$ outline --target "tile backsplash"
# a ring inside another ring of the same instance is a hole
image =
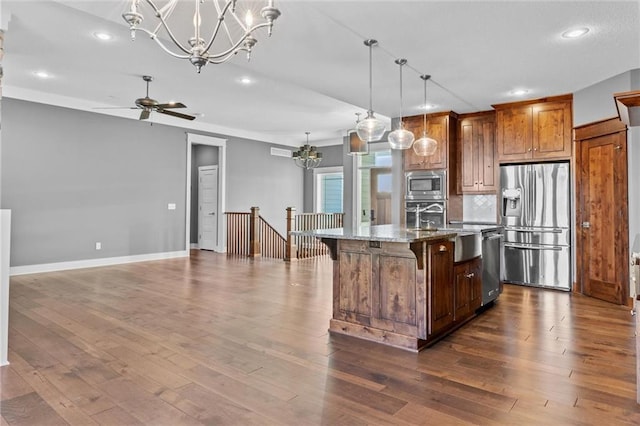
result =
[[[466,221],[491,222],[497,222],[497,198],[495,194],[490,194],[486,195],[463,195],[463,220]]]

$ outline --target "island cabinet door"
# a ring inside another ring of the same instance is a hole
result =
[[[444,241],[429,245],[429,307],[430,311],[429,318],[429,335],[433,335],[448,328],[453,324],[454,316],[454,295],[452,279],[453,269],[453,243],[448,241]]]

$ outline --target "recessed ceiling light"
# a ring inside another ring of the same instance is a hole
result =
[[[568,30],[562,33],[562,37],[572,39],[581,37],[585,35],[589,32],[589,28],[585,27],[580,27],[582,28],[577,28]]]
[[[529,91],[525,89],[516,89],[509,92],[509,93],[514,96],[522,96],[528,93],[529,93]]]
[[[432,104],[428,104],[424,105],[421,105],[420,108],[424,110],[431,110],[436,108],[436,105]]]
[[[39,71],[35,71],[33,74],[37,77],[42,79],[46,79],[51,77],[51,76],[48,72],[41,70]]]
[[[114,37],[110,34],[105,32],[94,32],[93,34],[95,38],[96,38],[102,41],[108,41],[112,39]]]
[[[240,79],[240,83],[242,83],[244,85],[248,85],[252,83],[253,81],[248,77],[243,77]]]

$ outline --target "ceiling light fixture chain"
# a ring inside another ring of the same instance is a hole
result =
[[[219,0],[193,0],[195,4],[193,18],[194,36],[188,40],[188,46],[180,43],[169,25],[169,19],[179,3],[187,2],[183,0],[168,0],[164,6],[159,7],[151,0],[131,0],[129,9],[122,14],[123,19],[128,22],[132,40],[135,40],[136,32],[141,31],[147,34],[166,52],[172,56],[181,59],[188,59],[196,68],[199,74],[202,67],[208,63],[220,64],[225,62],[241,51],[246,51],[249,60],[251,52],[258,40],[252,34],[258,30],[266,27],[270,37],[274,22],[282,13],[274,6],[274,0],[268,0],[267,4],[259,11],[264,21],[254,25],[252,13],[248,10],[244,21],[236,15],[237,0],[226,0],[224,6],[220,7]],[[203,14],[201,10],[201,6],[209,3],[214,4],[208,6],[215,15],[215,21],[210,24],[213,28],[208,42],[202,36]],[[149,6],[152,10],[153,14],[159,21],[153,30],[141,27],[145,17],[141,12],[141,3]],[[163,28],[167,36],[182,53],[177,53],[168,48],[160,39],[159,32]],[[226,36],[227,45],[214,53],[210,51],[221,32]],[[236,33],[237,40],[233,37],[232,33]],[[234,19],[224,19],[228,17]]]
[[[403,87],[402,70],[403,66],[407,63],[407,59],[396,59],[395,62],[399,66],[400,84],[400,115],[398,119],[398,124],[397,129],[391,132],[388,136],[388,141],[391,148],[392,149],[402,150],[410,148],[414,141],[415,137],[412,132],[404,128],[402,108],[403,106],[403,96],[402,85]]]
[[[420,76],[424,83],[424,102],[423,125],[423,132],[422,137],[415,141],[413,145],[413,149],[416,155],[423,156],[429,156],[434,154],[438,147],[438,143],[435,139],[428,137],[427,132],[427,114],[426,110],[427,102],[427,82],[432,76],[424,74]]]
[[[314,168],[318,166],[322,160],[322,153],[317,151],[317,147],[309,145],[309,138],[310,132],[305,132],[306,136],[306,144],[300,147],[298,151],[293,152],[292,158],[293,158],[297,166],[307,170]]]

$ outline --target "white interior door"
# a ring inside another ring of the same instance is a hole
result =
[[[200,249],[211,250],[215,250],[218,233],[218,166],[205,166],[198,169],[198,244]]]

